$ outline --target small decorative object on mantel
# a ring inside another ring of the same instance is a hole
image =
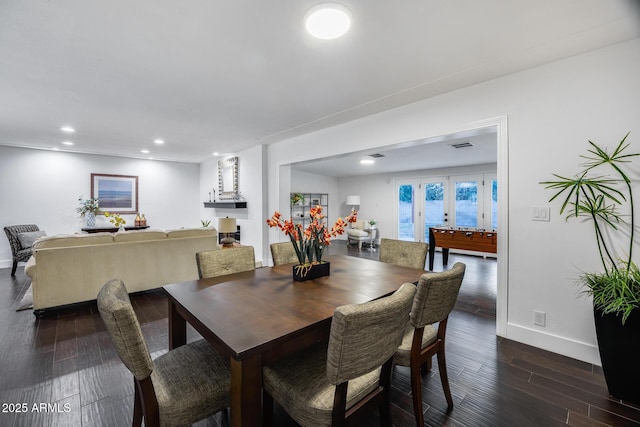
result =
[[[269,227],[277,227],[289,236],[295,250],[299,264],[293,266],[293,280],[302,281],[310,280],[330,274],[330,263],[322,260],[324,248],[330,244],[330,238],[343,234],[347,223],[354,223],[357,219],[357,211],[353,210],[345,219],[339,218],[330,230],[328,230],[322,212],[322,207],[318,205],[309,210],[311,222],[304,231],[301,224],[295,224],[292,219],[283,220],[280,213],[276,211],[272,217],[266,221]]]
[[[97,198],[87,199],[82,199],[82,194],[78,199],[80,206],[76,210],[80,215],[80,216],[85,218],[87,227],[95,227],[96,223],[95,220],[95,216],[99,211],[99,201]]]
[[[113,214],[109,212],[104,212],[104,217],[109,218],[109,222],[119,229],[117,230],[120,231],[125,231],[124,226],[125,223],[126,225],[126,220],[119,215],[121,214]]]

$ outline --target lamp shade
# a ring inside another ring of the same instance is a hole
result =
[[[230,218],[226,217],[228,218],[220,218],[218,221],[218,232],[221,233],[235,233],[237,229],[236,223],[236,219],[234,218]]]
[[[350,206],[360,205],[360,196],[350,195],[346,197],[346,205],[352,205]]]

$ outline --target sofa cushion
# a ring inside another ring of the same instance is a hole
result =
[[[170,238],[193,237],[197,237],[209,235],[213,237],[217,237],[217,230],[213,227],[201,227],[197,228],[184,228],[175,230],[171,230],[167,231],[167,237]]]
[[[19,233],[17,237],[22,248],[23,249],[30,249],[33,245],[36,240],[41,237],[46,236],[45,230],[38,230],[40,231],[35,231]]]
[[[82,246],[109,243],[113,243],[114,238],[112,233],[103,232],[105,233],[59,235],[42,237],[35,242],[33,248],[34,250],[39,249],[48,248],[65,247]]]
[[[118,243],[125,242],[147,241],[152,240],[163,240],[167,238],[167,234],[163,231],[151,230],[135,230],[131,231],[119,232],[114,235],[114,242]]]

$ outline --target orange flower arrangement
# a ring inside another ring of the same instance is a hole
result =
[[[301,224],[294,224],[293,219],[284,220],[278,210],[266,223],[271,227],[276,227],[282,230],[285,234],[289,236],[294,247],[300,265],[309,265],[322,262],[322,256],[325,247],[330,244],[330,239],[338,235],[342,235],[347,224],[357,221],[357,211],[352,210],[350,215],[343,219],[339,218],[329,231],[327,228],[321,206],[318,205],[310,209],[309,214],[311,222],[304,231]]]

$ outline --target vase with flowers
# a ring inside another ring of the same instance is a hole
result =
[[[322,260],[324,250],[330,243],[331,237],[342,235],[347,224],[357,221],[357,211],[353,210],[345,219],[339,218],[329,230],[321,206],[317,205],[309,210],[310,223],[305,230],[300,223],[294,223],[292,219],[284,220],[278,211],[266,222],[271,227],[276,227],[283,231],[291,240],[299,263],[293,267],[293,279],[299,281],[309,280],[320,276],[329,274],[329,263]]]
[[[104,217],[109,218],[109,222],[119,229],[117,230],[120,231],[124,231],[124,225],[126,224],[126,220],[119,215],[121,214],[115,214],[108,212],[104,212]]]
[[[95,227],[95,216],[99,211],[99,198],[83,199],[81,195],[78,199],[80,206],[76,210],[80,215],[82,217],[86,219],[86,223],[87,227]]]

